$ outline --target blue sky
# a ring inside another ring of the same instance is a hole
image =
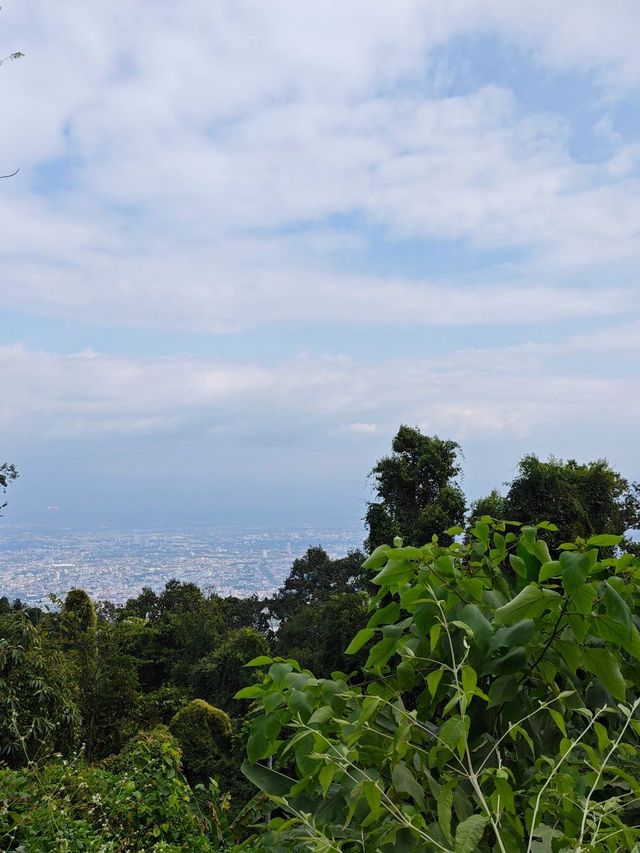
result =
[[[640,478],[639,298],[640,218],[639,4],[625,0],[516,4],[507,0],[270,2],[130,0],[78,6],[10,0],[0,14],[3,55],[20,49],[26,57],[0,66],[3,119],[0,154],[3,171],[21,171],[0,185],[0,383],[0,456],[20,467],[21,479],[11,488],[9,518],[20,523],[50,519],[56,504],[55,524],[284,523],[298,521],[350,524],[362,517],[369,493],[365,476],[402,422],[459,441],[465,453],[463,486],[471,499],[510,478],[519,457],[529,451],[587,460],[605,456],[630,479]]]

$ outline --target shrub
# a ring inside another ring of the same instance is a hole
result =
[[[425,547],[379,546],[365,564],[378,588],[367,627],[358,632],[347,650],[351,655],[366,647],[369,655],[356,680],[335,672],[331,679],[317,679],[292,660],[254,661],[255,666],[270,667],[261,684],[246,688],[237,697],[258,700],[249,740],[245,772],[282,810],[270,823],[269,849],[304,848],[351,851],[528,851],[615,851],[640,849],[638,759],[640,672],[640,560],[627,553],[603,559],[621,540],[606,535],[563,546],[552,556],[537,529],[554,529],[550,524],[519,528],[484,517],[475,524],[466,542],[440,547],[436,539]],[[273,756],[277,771],[257,762]],[[446,532],[451,537],[463,532],[455,527]]]
[[[180,772],[180,753],[177,743],[164,726],[141,735],[127,745],[122,755],[105,763],[108,767],[91,767],[80,761],[51,761],[41,772],[34,768],[23,771],[0,771],[0,850],[28,850],[32,853],[52,851],[94,851],[119,853],[123,851],[175,851],[211,851],[219,848],[207,837],[212,828],[199,810],[192,793]]]
[[[230,719],[226,713],[201,699],[195,699],[177,713],[171,721],[169,728],[181,747],[185,774],[192,784],[207,784],[208,780],[216,775],[216,768],[221,760],[225,759],[230,752],[232,731]]]

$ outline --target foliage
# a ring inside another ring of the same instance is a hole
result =
[[[24,612],[18,611],[0,617],[0,762],[15,767],[46,758],[50,753],[69,745],[75,741],[80,720],[78,710],[73,698],[72,683],[62,655],[45,645],[41,631],[33,625]]]
[[[366,589],[366,574],[360,569],[365,555],[357,551],[351,552],[345,558],[332,560],[321,546],[309,547],[303,556],[294,560],[291,570],[282,587],[269,603],[269,608],[274,617],[281,622],[297,614],[301,607],[309,605],[314,606],[336,594],[357,592]]]
[[[85,591],[81,589],[72,589],[67,593],[62,610],[62,620],[69,633],[74,637],[79,634],[87,634],[95,631],[97,623],[96,611],[93,603]]]
[[[227,757],[230,752],[232,731],[231,722],[226,713],[201,699],[195,699],[177,713],[170,722],[170,730],[177,740],[182,751],[184,770],[187,779],[194,784],[200,783],[207,784],[210,778],[215,777],[219,762]]]
[[[135,738],[118,760],[112,760],[109,767],[89,767],[80,760],[51,762],[42,773],[34,767],[24,771],[0,771],[0,844],[3,850],[55,851],[113,851],[152,851],[166,853],[172,851],[212,851],[220,848],[212,839],[215,830],[199,809],[193,794],[180,772],[180,753],[175,741],[163,727]]]
[[[239,690],[255,681],[255,674],[244,667],[245,663],[259,655],[265,655],[270,653],[269,645],[264,636],[252,628],[244,627],[229,632],[219,647],[197,663],[193,668],[192,683],[196,695],[234,715],[244,712],[244,703],[239,703],[233,698]]]
[[[259,658],[251,665],[269,668],[261,684],[245,688],[237,697],[254,700],[257,707],[248,742],[247,775],[265,792],[280,811],[270,822],[266,845],[271,850],[300,849],[359,851],[547,851],[621,851],[640,845],[640,784],[637,780],[640,688],[640,560],[629,553],[608,557],[621,538],[597,535],[580,545],[564,545],[552,556],[539,531],[555,532],[551,524],[520,528],[484,518],[478,520],[464,544],[379,547],[365,563],[379,592],[372,604],[368,626],[357,633],[347,651],[367,649],[368,657],[356,680],[335,672],[331,679],[316,678],[293,660]],[[258,762],[274,758],[277,770]]]
[[[475,516],[487,514],[497,517],[508,518],[525,523],[536,523],[545,518],[552,518],[559,529],[557,535],[547,534],[546,539],[554,545],[562,541],[573,541],[578,537],[587,538],[602,529],[622,536],[628,529],[640,527],[640,484],[631,483],[611,468],[605,460],[581,464],[572,459],[565,461],[551,457],[545,462],[530,453],[519,462],[517,475],[508,486],[507,496],[503,497],[496,491],[477,502],[473,509]]]
[[[392,455],[379,460],[370,473],[375,481],[378,501],[369,504],[365,520],[369,530],[366,548],[371,551],[381,544],[401,535],[407,543],[421,545],[431,540],[432,536],[462,522],[465,511],[465,497],[455,478],[462,472],[459,463],[460,447],[456,442],[423,435],[418,429],[402,425],[392,441]]]
[[[304,666],[313,670],[316,674],[326,676],[336,670],[350,670],[357,662],[345,655],[345,650],[354,632],[365,625],[367,620],[367,599],[362,593],[347,593],[343,592],[314,604],[302,606],[284,622],[280,626],[277,633],[275,648],[281,655],[294,657]]]

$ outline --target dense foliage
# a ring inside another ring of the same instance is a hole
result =
[[[365,520],[369,531],[366,547],[369,552],[384,542],[391,542],[396,535],[402,536],[406,543],[419,545],[431,539],[434,534],[442,534],[451,526],[463,523],[465,512],[465,498],[456,478],[461,473],[459,445],[453,441],[424,435],[417,429],[402,425],[393,440],[391,455],[380,460],[371,471],[377,494],[378,500],[369,504]]]
[[[10,851],[361,851],[521,851],[543,853],[640,850],[640,789],[637,752],[640,733],[640,558],[622,534],[640,523],[638,489],[602,462],[583,464],[525,457],[505,495],[495,492],[475,504],[464,527],[465,500],[458,484],[459,445],[401,426],[391,452],[372,469],[378,497],[367,509],[369,558],[358,551],[334,560],[318,545],[296,559],[282,588],[269,599],[221,597],[173,579],[159,593],[147,588],[123,606],[94,601],[79,589],[41,609],[0,598],[0,849]],[[15,476],[14,468],[0,466],[0,492]],[[556,516],[558,527],[540,520]]]
[[[369,623],[355,635],[348,651],[354,654],[366,646],[369,656],[355,677],[335,672],[331,679],[319,679],[292,660],[259,658],[252,664],[269,668],[261,684],[243,689],[241,695],[257,701],[260,711],[251,728],[245,772],[284,812],[269,823],[268,848],[360,851],[435,850],[463,853],[486,851],[632,850],[640,841],[640,783],[638,777],[640,722],[640,633],[636,624],[640,599],[640,560],[628,554],[604,559],[599,551],[619,544],[618,536],[594,536],[580,547],[567,543],[553,556],[535,527],[512,528],[487,517],[476,522],[465,544],[379,547],[365,563],[380,591],[372,602]],[[276,758],[277,770],[258,763],[267,757]]]

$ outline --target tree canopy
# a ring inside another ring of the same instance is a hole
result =
[[[457,442],[424,435],[419,430],[402,424],[392,442],[392,454],[379,460],[370,473],[375,484],[378,500],[369,504],[365,520],[369,533],[364,547],[372,552],[377,546],[400,536],[406,544],[420,545],[431,540],[433,535],[443,535],[448,528],[463,524],[465,509],[465,498],[457,479],[461,472],[460,460],[461,449]]]

